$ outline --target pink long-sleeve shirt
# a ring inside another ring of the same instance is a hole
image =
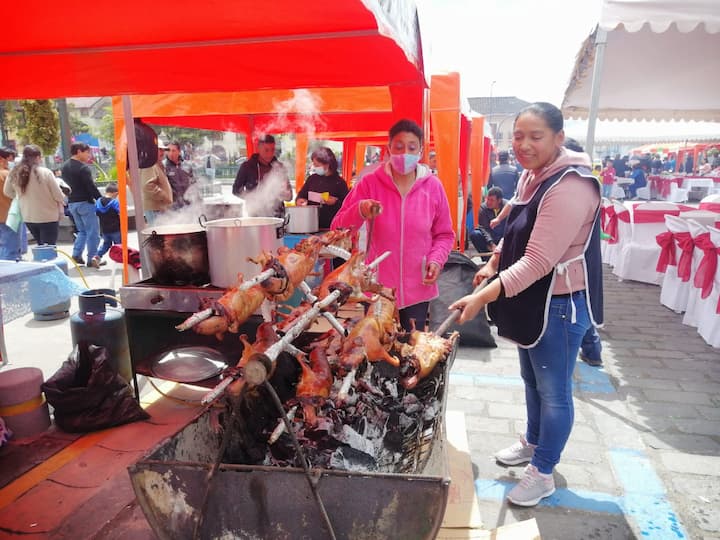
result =
[[[422,283],[426,265],[435,261],[442,269],[454,244],[455,238],[447,198],[440,180],[423,164],[417,166],[417,178],[407,194],[402,197],[392,177],[387,163],[361,179],[349,193],[331,224],[331,228],[360,227],[364,221],[359,210],[359,202],[365,199],[373,199],[382,203],[383,211],[376,219],[366,260],[371,261],[386,251],[392,254],[379,265],[378,281],[385,286],[396,289],[397,307],[402,308],[438,297],[438,284],[426,285]]]
[[[574,173],[569,174],[546,193],[538,209],[537,217],[524,254],[518,261],[499,274],[507,297],[512,297],[518,294],[554,269],[557,264],[575,258],[582,253],[593,223],[600,200],[598,186]],[[532,171],[525,171],[519,183],[515,202],[523,203],[530,200],[542,182],[568,166],[578,166],[591,167],[588,154],[562,149],[557,159],[536,176]],[[582,259],[570,263],[568,267],[569,289],[565,277],[555,280],[552,294],[563,294],[585,289],[585,276]]]

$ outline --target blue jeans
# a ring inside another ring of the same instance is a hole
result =
[[[581,345],[582,354],[589,359],[599,361],[601,361],[602,346],[600,336],[595,327],[592,324],[583,337]]]
[[[102,235],[103,243],[97,253],[97,256],[100,257],[104,256],[109,250],[114,243],[120,245],[122,241],[121,238],[121,231],[112,233],[105,233]]]
[[[537,345],[529,349],[519,348],[521,375],[525,384],[526,404],[528,417],[526,439],[530,444],[537,445],[532,463],[541,473],[550,474],[557,463],[571,432],[574,419],[572,388],[572,376],[581,341],[591,323],[583,290],[573,295],[576,311],[576,324],[571,323],[571,297],[552,297],[550,304],[546,331]]]
[[[602,193],[604,198],[610,198],[612,193],[613,184],[603,184],[602,187]]]
[[[87,202],[70,202],[69,208],[74,220],[77,231],[77,236],[74,243],[72,256],[77,258],[81,257],[84,249],[87,248],[87,258],[88,262],[96,255],[99,242],[99,222],[96,213],[95,204]]]

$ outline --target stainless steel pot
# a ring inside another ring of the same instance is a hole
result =
[[[207,236],[205,230],[198,225],[165,225],[149,227],[141,231],[142,245],[149,270],[154,280],[160,284],[167,285],[199,285],[206,284],[210,281]]]
[[[254,263],[247,261],[247,257],[256,257],[263,251],[270,251],[276,253],[277,249],[283,245],[283,228],[284,220],[272,217],[244,217],[208,221],[201,224],[206,227],[208,247],[210,278],[213,285],[225,288],[235,286],[238,280],[238,273],[242,273],[244,278],[248,279],[258,274],[262,269]]]
[[[318,232],[319,228],[319,221],[318,212],[319,206],[312,205],[306,206],[291,206],[286,208],[286,215],[289,219],[286,229],[288,233],[294,234],[299,233],[311,233]]]

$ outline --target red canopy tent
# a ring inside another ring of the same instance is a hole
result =
[[[382,3],[366,0],[346,0],[342,2],[278,0],[266,5],[249,0],[192,2],[188,0],[177,0],[161,12],[149,11],[147,2],[128,0],[121,5],[107,0],[100,0],[82,9],[68,9],[66,4],[31,1],[23,7],[33,15],[31,25],[10,25],[5,31],[0,57],[6,70],[13,73],[13,83],[0,88],[0,99],[65,97],[72,96],[212,92],[275,89],[349,87],[360,85],[389,87],[394,112],[422,122],[425,81],[416,6],[409,0]],[[124,101],[124,120],[129,123],[133,115],[131,103]],[[130,145],[131,170],[136,170],[134,145]],[[124,189],[120,190],[121,206],[125,213]],[[130,130],[127,135],[132,142],[135,134]]]

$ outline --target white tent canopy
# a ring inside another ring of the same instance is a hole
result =
[[[599,28],[586,39],[581,48],[561,107],[566,117],[594,120],[591,109],[596,108],[597,118],[624,120],[632,119],[720,121],[720,0],[604,0]],[[591,107],[594,85],[597,98],[596,107]]]

